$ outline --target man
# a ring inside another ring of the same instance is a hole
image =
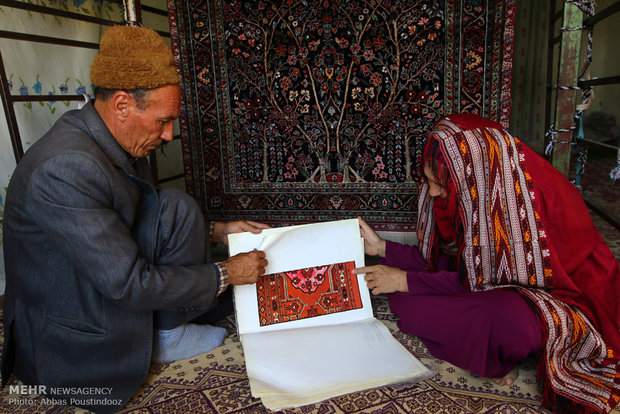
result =
[[[269,226],[248,221],[205,223],[197,203],[181,190],[155,191],[144,155],[173,138],[173,121],[180,115],[180,79],[173,64],[173,54],[160,36],[151,29],[116,25],[105,33],[90,69],[97,99],[78,111],[68,111],[25,155],[14,172],[7,193],[4,221],[4,249],[7,280],[4,309],[5,340],[2,358],[3,386],[12,373],[27,385],[43,386],[47,396],[103,413],[120,409],[138,388],[148,372],[151,361],[164,362],[191,357],[220,345],[227,332],[222,328],[191,322],[200,316],[203,320],[222,310],[212,309],[229,284],[255,283],[267,264],[264,252],[244,253],[210,265],[206,240],[225,242],[227,233],[243,231],[259,232]]]

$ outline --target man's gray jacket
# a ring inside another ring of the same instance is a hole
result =
[[[49,397],[76,398],[73,402],[99,412],[119,410],[139,387],[150,367],[154,310],[206,310],[213,304],[218,286],[218,274],[215,265],[202,263],[171,266],[158,264],[152,238],[157,219],[158,193],[142,170],[148,167],[144,159],[133,162],[110,133],[91,103],[78,111],[70,111],[61,117],[51,130],[28,150],[14,172],[7,192],[4,221],[4,254],[7,280],[4,307],[5,338],[2,359],[2,377],[4,386],[12,373],[26,384],[45,385]],[[195,247],[204,249],[204,239]],[[75,394],[65,388],[74,388]]]

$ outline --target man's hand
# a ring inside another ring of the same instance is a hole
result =
[[[255,250],[251,252],[238,254],[226,260],[223,263],[228,273],[228,283],[231,285],[239,285],[256,283],[259,276],[263,275],[268,262],[264,252]]]
[[[386,241],[379,236],[361,217],[358,217],[360,228],[361,235],[364,240],[364,245],[365,253],[371,256],[385,257]]]
[[[403,292],[409,292],[407,281],[407,272],[403,270],[396,268],[383,265],[377,265],[353,269],[352,273],[357,274],[366,273],[364,278],[373,295],[384,293]]]
[[[227,235],[233,233],[245,232],[247,231],[256,234],[260,233],[264,229],[272,228],[269,225],[252,221],[245,221],[224,222],[215,222],[213,230],[213,242],[220,242],[228,245]]]

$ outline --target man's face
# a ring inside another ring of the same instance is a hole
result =
[[[127,120],[121,137],[117,137],[121,146],[134,157],[144,157],[152,150],[160,146],[163,141],[171,141],[173,137],[173,121],[179,117],[181,96],[179,85],[167,85],[148,92],[145,97],[146,103],[144,109],[140,109],[133,98],[129,101]]]

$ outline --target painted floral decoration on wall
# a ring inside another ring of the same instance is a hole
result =
[[[75,83],[74,88],[74,94],[79,95],[89,95],[90,99],[94,97],[94,85],[90,84],[89,87],[90,92],[87,92],[87,88],[82,83],[79,79],[66,78],[63,83],[59,85],[58,90],[54,84],[50,85],[47,95],[58,95],[57,90],[63,95],[69,94],[69,84]],[[34,95],[43,95],[44,86],[39,79],[39,75],[37,74],[35,79],[31,86],[32,91]],[[29,86],[26,83],[22,77],[18,77],[20,84],[18,91],[20,95],[25,96],[31,95]],[[42,106],[46,106],[50,111],[51,114],[55,114],[57,101],[40,102],[37,103]],[[9,90],[12,93],[14,85],[13,82],[14,74],[10,74],[8,82]],[[33,102],[27,102],[23,104],[25,108],[32,109]],[[70,102],[68,101],[62,101],[65,107],[70,107]]]

